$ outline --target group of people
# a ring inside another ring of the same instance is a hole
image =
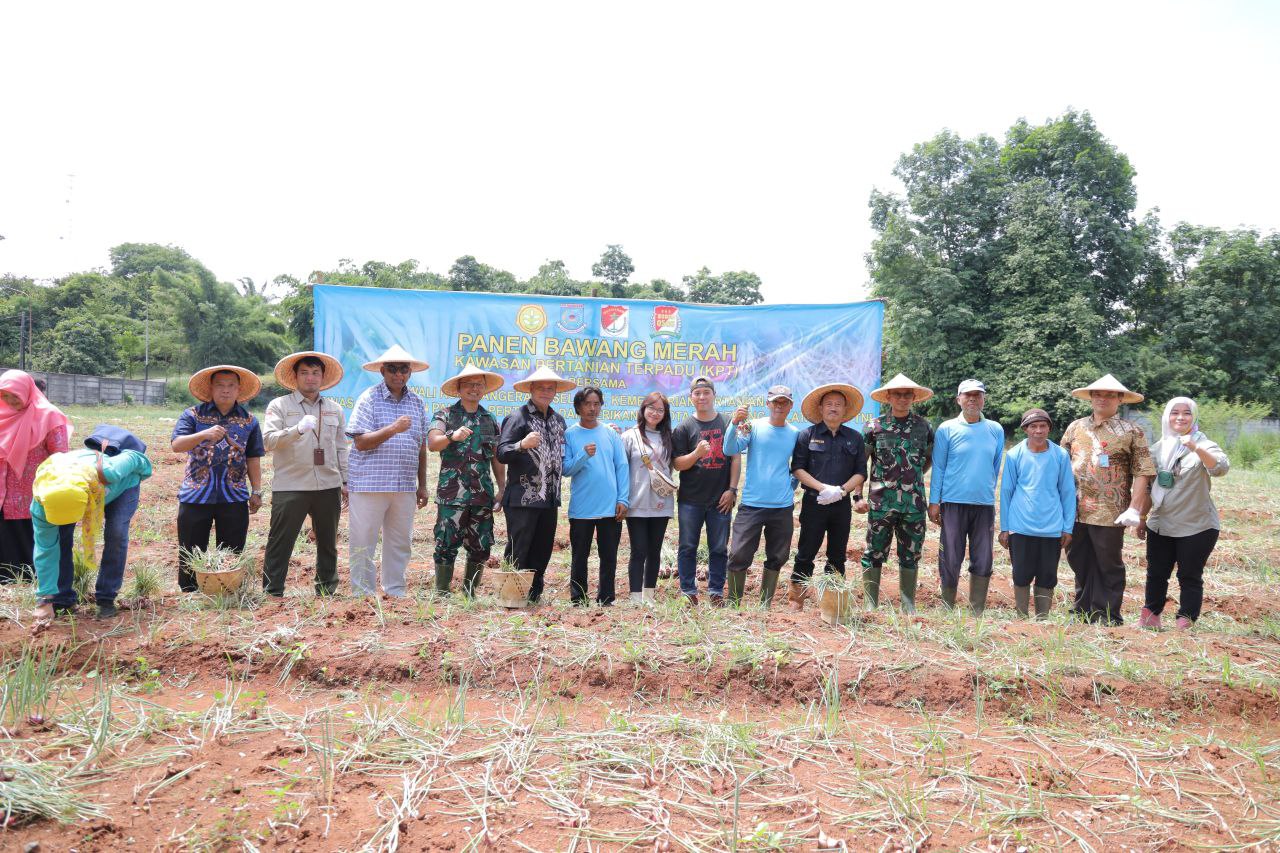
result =
[[[1188,628],[1201,613],[1204,568],[1220,529],[1208,482],[1230,468],[1226,454],[1197,428],[1195,402],[1179,397],[1165,407],[1161,440],[1149,449],[1142,428],[1118,415],[1120,405],[1143,400],[1110,375],[1072,393],[1092,404],[1092,414],[1068,425],[1058,445],[1048,440],[1054,423],[1044,409],[1030,409],[1020,421],[1027,438],[1006,452],[1003,428],[983,415],[987,388],[971,378],[957,388],[958,416],[934,428],[912,408],[934,394],[900,373],[870,395],[889,409],[860,432],[847,424],[863,410],[862,392],[848,383],[825,383],[800,400],[805,429],[789,422],[795,396],[779,384],[766,391],[767,416],[752,419],[745,405],[727,418],[717,410],[715,382],[701,375],[688,388],[694,414],[673,427],[670,400],[657,390],[643,398],[634,425],[620,433],[600,420],[604,393],[539,368],[512,387],[530,398],[500,422],[482,404],[505,380],[469,364],[440,387],[455,402],[431,414],[409,386],[410,376],[429,367],[397,345],[363,366],[382,380],[359,395],[349,417],[322,393],[342,380],[341,363],[323,352],[294,352],[276,364],[275,379],[291,393],[271,400],[262,423],[244,406],[262,390],[255,373],[222,364],[194,373],[188,387],[199,403],[183,411],[172,433],[171,450],[188,455],[176,511],[180,590],[198,589],[191,558],[210,544],[242,553],[251,516],[264,503],[261,457],[273,453],[270,524],[262,575],[265,594],[283,597],[294,546],[308,519],[316,548],[315,593],[336,593],[339,519],[347,509],[351,592],[404,597],[415,513],[429,502],[428,453],[439,453],[433,557],[436,590],[451,593],[459,550],[466,554],[461,593],[474,595],[494,546],[494,512],[506,514],[505,562],[533,574],[529,601],[540,600],[556,537],[563,480],[569,481],[570,596],[577,605],[590,603],[589,555],[598,554],[595,602],[614,604],[618,555],[624,522],[631,546],[627,582],[632,602],[653,600],[667,525],[679,518],[679,591],[695,606],[703,593],[695,567],[704,533],[709,558],[705,595],[712,606],[741,603],[748,570],[764,537],[760,600],[768,607],[792,550],[796,488],[801,490],[798,539],[787,597],[798,610],[806,605],[819,552],[825,550],[825,572],[844,574],[854,512],[868,516],[860,578],[867,607],[878,607],[882,568],[896,539],[900,607],[913,612],[927,523],[938,525],[940,598],[954,608],[965,554],[969,557],[968,605],[978,615],[985,609],[996,540],[1010,552],[1016,608],[1025,616],[1050,612],[1063,550],[1076,579],[1072,611],[1084,619],[1120,625],[1125,573],[1122,550],[1126,527],[1146,540],[1148,570],[1142,626],[1159,627],[1174,568],[1181,588],[1176,624]],[[113,617],[141,482],[152,474],[144,443],[126,431],[102,424],[85,441],[86,449],[69,453],[70,423],[22,371],[0,375],[0,501],[0,571],[6,581],[36,572],[40,624],[75,606],[73,532],[79,522],[86,556],[92,555],[97,525],[106,524],[95,597],[100,617]],[[573,390],[574,425],[552,407],[555,396]]]

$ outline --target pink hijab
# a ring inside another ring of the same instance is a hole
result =
[[[51,431],[60,426],[70,428],[69,419],[40,392],[29,373],[14,369],[0,373],[0,391],[7,391],[25,402],[27,406],[18,412],[0,400],[0,463],[5,463],[20,476],[25,470],[29,452],[45,440]]]

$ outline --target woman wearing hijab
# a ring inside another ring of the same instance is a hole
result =
[[[0,375],[0,435],[0,506],[3,510],[0,522],[0,582],[9,583],[21,578],[30,579],[33,575],[34,536],[30,510],[37,466],[52,454],[69,450],[70,420],[45,397],[29,374],[20,370],[9,370]],[[70,560],[70,542],[64,548],[66,559]]]
[[[1203,569],[1217,542],[1220,526],[1219,516],[1212,499],[1210,478],[1225,475],[1230,467],[1229,459],[1219,446],[1198,429],[1196,403],[1187,397],[1175,397],[1165,407],[1162,419],[1162,438],[1150,450],[1158,472],[1151,489],[1152,508],[1146,520],[1147,575],[1144,607],[1139,622],[1142,627],[1159,629],[1170,577],[1176,567],[1180,590],[1176,624],[1179,629],[1189,629],[1200,614],[1203,596]]]
[[[645,397],[638,412],[636,425],[624,432],[622,438],[629,464],[631,504],[626,519],[630,544],[629,579],[630,600],[634,603],[652,602],[655,598],[662,544],[668,523],[674,517],[676,488],[672,474],[673,443],[669,400],[656,390]]]

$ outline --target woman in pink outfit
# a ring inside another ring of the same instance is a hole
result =
[[[9,370],[0,375],[0,528],[0,582],[9,583],[17,579],[33,577],[33,529],[30,510],[36,467],[52,454],[69,450],[70,423],[68,418],[43,395],[30,375],[20,370]]]

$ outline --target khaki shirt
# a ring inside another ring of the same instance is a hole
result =
[[[1133,478],[1139,476],[1154,477],[1156,473],[1144,432],[1139,426],[1116,415],[1099,424],[1094,423],[1092,416],[1086,416],[1071,423],[1064,432],[1060,445],[1069,452],[1077,486],[1077,522],[1098,526],[1117,527],[1115,520],[1130,504]],[[1101,456],[1108,458],[1105,466],[1099,464]]]
[[[262,430],[264,445],[273,455],[272,491],[314,491],[341,487],[347,480],[349,441],[345,433],[345,415],[335,402],[321,397],[316,404],[308,403],[300,392],[296,392],[274,399],[268,406]],[[315,416],[320,429],[300,434],[295,427],[307,414]],[[324,449],[324,465],[315,465],[314,452],[317,447]]]

